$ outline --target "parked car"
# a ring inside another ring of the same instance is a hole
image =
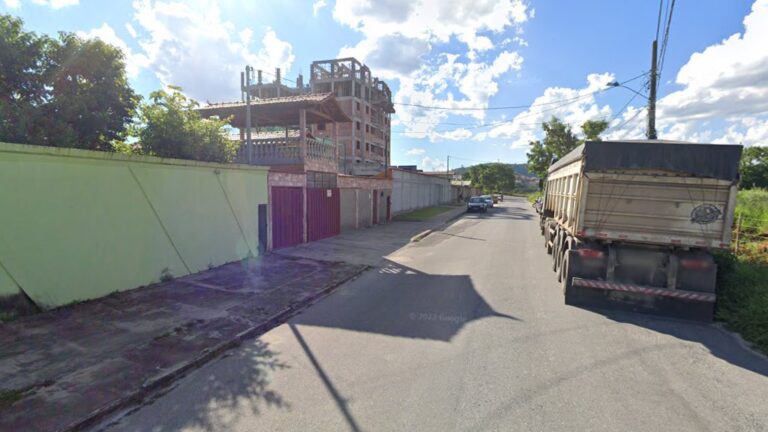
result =
[[[480,197],[483,198],[487,203],[489,208],[493,208],[494,206],[494,200],[492,196],[490,195],[484,195]]]
[[[487,212],[487,208],[488,206],[487,202],[485,198],[474,196],[476,197],[471,197],[467,203],[467,212],[472,212],[476,211],[481,212]]]

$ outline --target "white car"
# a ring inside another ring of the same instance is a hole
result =
[[[493,208],[494,207],[493,198],[491,195],[484,195],[480,197],[485,200],[488,205],[489,208]]]

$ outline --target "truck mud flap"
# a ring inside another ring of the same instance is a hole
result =
[[[709,293],[665,289],[626,284],[584,279],[575,277],[565,293],[565,303],[569,305],[587,308],[618,310],[649,314],[691,320],[708,322],[712,321],[716,296]]]

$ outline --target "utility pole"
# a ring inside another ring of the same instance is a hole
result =
[[[246,156],[248,165],[253,163],[253,150],[251,144],[251,131],[252,127],[251,122],[251,97],[250,93],[251,85],[251,77],[253,70],[251,66],[246,66],[245,73],[246,107]]]
[[[655,123],[657,88],[657,40],[654,40],[652,46],[652,59],[650,77],[650,87],[648,111],[648,116],[647,137],[649,140],[653,140],[657,139],[657,135]]]

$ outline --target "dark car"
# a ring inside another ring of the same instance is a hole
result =
[[[476,211],[481,212],[487,212],[488,205],[486,199],[480,197],[474,196],[476,197],[471,197],[467,203],[467,212],[472,212]]]

